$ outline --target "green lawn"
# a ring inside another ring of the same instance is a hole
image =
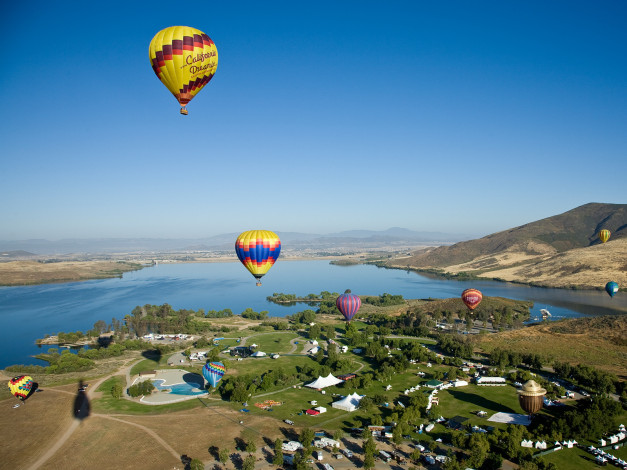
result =
[[[291,350],[292,347],[289,341],[300,336],[294,332],[274,332],[272,333],[262,333],[253,335],[247,339],[246,345],[250,345],[254,343],[258,345],[257,350],[262,351],[268,354],[279,353],[285,353]]]
[[[164,413],[191,409],[202,405],[198,400],[190,400],[182,402],[165,405],[147,405],[122,398],[118,399],[111,396],[111,389],[115,383],[119,383],[125,387],[125,377],[120,375],[112,377],[104,382],[98,387],[97,391],[104,393],[101,398],[95,399],[90,402],[92,412],[97,413],[119,413],[142,414],[152,414],[156,415]]]

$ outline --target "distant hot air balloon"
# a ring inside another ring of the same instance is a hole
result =
[[[361,305],[361,300],[359,296],[352,294],[350,290],[346,290],[344,294],[340,295],[336,300],[336,305],[338,309],[342,314],[348,323],[355,315],[359,309]]]
[[[522,387],[517,393],[518,393],[519,402],[522,409],[530,415],[537,413],[542,408],[544,395],[546,394],[546,389],[541,387],[533,380],[528,380]]]
[[[606,284],[605,289],[608,294],[611,298],[612,297],[619,291],[619,286],[617,282],[611,281]]]
[[[470,288],[463,291],[461,297],[464,303],[471,311],[475,309],[479,304],[482,300],[482,294],[478,289]]]
[[[279,256],[281,248],[281,243],[279,238],[273,231],[259,230],[252,230],[241,233],[238,237],[235,243],[235,250],[239,259],[257,280],[257,286],[261,286],[261,277],[264,276],[277,260]]]
[[[8,382],[8,386],[11,392],[14,396],[22,401],[26,400],[37,388],[37,384],[33,380],[31,376],[22,375],[13,378]]]
[[[211,386],[215,388],[217,384],[225,374],[226,370],[225,366],[220,362],[210,362],[206,363],[202,370],[203,376]]]
[[[598,236],[602,243],[603,243],[607,242],[611,235],[611,234],[610,230],[604,229],[599,232]]]
[[[186,106],[194,97],[212,78],[216,72],[218,60],[217,49],[215,45],[208,35],[197,29],[185,26],[172,26],[159,31],[151,40],[149,48],[149,59],[155,73],[159,79],[175,97],[181,106],[181,114],[188,115]]]

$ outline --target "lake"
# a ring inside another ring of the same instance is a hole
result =
[[[0,368],[15,364],[29,364],[42,363],[30,356],[47,350],[34,344],[35,340],[47,334],[91,329],[96,321],[103,320],[109,323],[113,317],[121,319],[139,305],[168,303],[174,308],[217,310],[229,308],[237,315],[249,307],[256,311],[268,310],[270,316],[282,317],[308,308],[305,304],[283,306],[268,302],[265,297],[280,292],[304,296],[325,291],[343,293],[347,288],[360,295],[399,294],[408,299],[458,297],[465,288],[476,287],[485,295],[535,301],[532,317],[538,315],[541,308],[548,308],[555,319],[588,315],[627,313],[627,295],[619,293],[612,299],[604,291],[577,291],[537,288],[493,281],[461,281],[436,279],[403,270],[379,268],[371,265],[339,266],[330,264],[327,260],[279,261],[263,279],[263,286],[257,287],[254,279],[240,263],[200,263],[162,264],[123,274],[123,278],[19,287],[0,287],[0,327],[3,332],[3,339],[0,343]]]

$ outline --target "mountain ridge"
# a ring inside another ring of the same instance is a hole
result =
[[[464,241],[451,245],[419,250],[406,257],[398,257],[387,262],[386,266],[428,270],[455,275],[463,273],[478,277],[558,287],[576,287],[597,288],[609,280],[614,280],[625,286],[627,280],[627,204],[588,203],[563,213],[496,233],[474,240]],[[612,232],[610,240],[604,244],[598,239],[598,232],[605,228]]]

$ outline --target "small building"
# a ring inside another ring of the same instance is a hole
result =
[[[459,430],[463,429],[464,426],[468,418],[457,415],[456,417],[450,418],[447,424],[447,425],[450,429]]]
[[[528,440],[524,439],[521,442],[521,447],[531,448],[535,445],[534,444],[532,440]]]
[[[285,453],[293,453],[297,451],[303,447],[301,443],[297,441],[290,441],[286,442],[282,442],[282,451]]]
[[[143,371],[139,373],[139,377],[142,378],[155,378],[157,373],[156,370],[151,370],[147,371]]]
[[[345,381],[350,380],[356,377],[356,374],[350,373],[346,374],[340,375],[339,374],[337,378]]]
[[[545,450],[547,449],[547,445],[546,441],[537,441],[535,444],[535,448],[541,450]]]
[[[503,377],[495,377],[481,376],[476,379],[476,381],[477,385],[484,386],[505,386],[506,384],[506,379]]]
[[[440,386],[444,383],[440,381],[435,379],[432,379],[425,383],[424,385],[429,388],[435,388]]]

